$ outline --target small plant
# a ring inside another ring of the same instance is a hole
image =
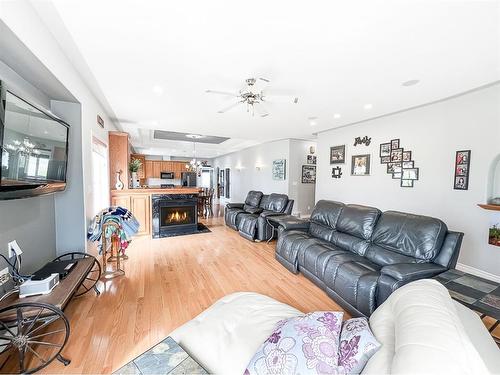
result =
[[[132,159],[132,160],[129,164],[129,171],[132,173],[134,173],[138,172],[138,171],[142,165],[142,162],[138,159]]]

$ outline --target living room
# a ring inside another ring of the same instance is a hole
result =
[[[156,1],[9,0],[0,2],[0,143],[1,147],[0,212],[0,373],[289,373],[500,373],[500,95],[500,1],[263,2],[228,1],[175,3]]]

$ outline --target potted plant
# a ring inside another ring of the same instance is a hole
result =
[[[140,186],[139,180],[137,177],[137,173],[141,166],[142,166],[142,162],[138,159],[132,159],[130,163],[129,164],[129,171],[131,172],[132,184],[132,188],[139,188]]]

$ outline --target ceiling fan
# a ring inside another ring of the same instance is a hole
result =
[[[294,97],[285,95],[271,95],[265,92],[265,87],[260,89],[259,84],[261,82],[269,83],[270,81],[265,78],[249,78],[245,80],[245,86],[237,93],[214,90],[206,90],[207,93],[229,96],[236,97],[237,102],[219,110],[218,113],[224,113],[242,104],[247,106],[247,112],[251,113],[253,117],[256,112],[259,116],[264,117],[268,116],[269,114],[264,105],[263,102],[283,101],[296,104],[298,101],[298,97]]]

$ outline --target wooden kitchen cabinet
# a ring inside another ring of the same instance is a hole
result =
[[[150,202],[150,194],[132,194],[130,197],[130,210],[138,221],[140,225],[137,235],[145,235],[150,234],[151,219]]]
[[[161,161],[153,161],[153,178],[160,178],[162,165],[161,166]]]
[[[130,196],[128,195],[121,195],[117,196],[112,196],[111,199],[111,205],[114,206],[119,206],[128,209],[130,209],[131,206],[130,201]]]
[[[151,160],[146,160],[145,163],[145,178],[153,178],[153,161]]]
[[[130,145],[128,133],[118,132],[109,132],[109,160],[110,184],[113,190],[116,182],[116,172],[121,172],[120,178],[125,187],[128,188],[130,183],[130,177],[128,168],[128,164],[130,159]]]

